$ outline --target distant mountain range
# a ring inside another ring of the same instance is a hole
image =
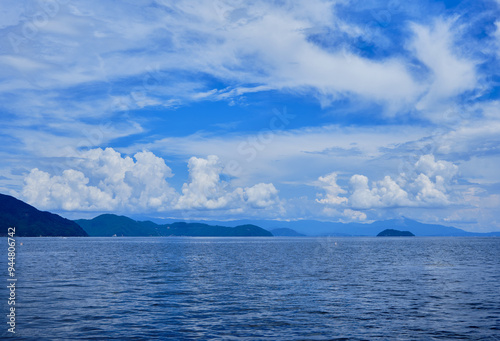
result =
[[[193,223],[177,222],[169,224],[159,225],[149,221],[136,221],[124,216],[119,216],[111,214],[104,214],[90,220],[82,219],[74,221],[78,224],[91,236],[195,236],[216,237],[226,236],[260,236],[273,237],[272,233],[255,225],[247,224],[234,227],[219,226],[217,225],[213,226],[201,223]]]
[[[274,236],[291,237],[296,237],[307,236],[296,231],[292,229],[288,228],[275,228],[277,229],[272,229],[271,232]]]
[[[87,236],[87,233],[77,224],[73,221],[64,218],[58,215],[47,212],[43,212],[11,196],[0,194],[0,236],[7,236],[8,228],[15,227],[15,237],[52,236]]]
[[[500,232],[480,233],[469,232],[453,227],[434,224],[425,224],[404,217],[385,221],[377,221],[369,224],[324,222],[311,220],[287,221],[259,220],[207,221],[178,222],[173,220],[139,221],[127,217],[110,214],[104,214],[89,220],[83,219],[72,221],[50,212],[43,212],[11,196],[0,194],[0,236],[6,236],[8,227],[16,227],[16,236],[155,236],[281,236],[375,236],[384,230],[388,229],[409,231],[416,236],[500,236]]]
[[[435,224],[425,224],[402,216],[401,218],[382,221],[377,221],[370,223],[350,223],[328,222],[309,220],[286,221],[264,220],[249,220],[219,221],[204,221],[204,223],[211,224],[222,224],[226,226],[233,226],[245,224],[252,224],[273,232],[285,228],[299,234],[310,236],[375,236],[382,231],[386,229],[391,229],[408,231],[412,232],[415,236],[500,236],[500,232],[478,233],[465,231],[454,227]],[[294,236],[290,233],[289,236]]]

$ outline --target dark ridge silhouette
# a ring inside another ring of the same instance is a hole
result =
[[[147,236],[294,236],[375,236],[383,229],[388,229],[406,231],[411,230],[414,235],[419,236],[500,236],[500,232],[477,233],[469,232],[449,226],[422,223],[403,217],[396,219],[372,222],[367,224],[357,223],[323,222],[312,220],[286,221],[264,220],[209,221],[205,223],[193,222],[177,222],[173,220],[161,221],[165,224],[160,224],[150,221],[139,221],[123,216],[119,216],[112,214],[104,214],[89,220],[83,219],[72,221],[50,212],[43,212],[9,195],[0,194],[0,236],[7,236],[8,227],[16,227],[16,236]]]
[[[386,229],[382,231],[377,235],[378,237],[387,236],[391,237],[406,236],[415,236],[414,234],[409,231],[403,231],[392,229]]]
[[[15,237],[22,237],[49,236],[87,236],[87,233],[77,224],[73,221],[64,218],[56,214],[40,211],[34,207],[8,195],[0,194],[0,236],[7,236],[9,227],[15,227]]]
[[[169,224],[161,225],[156,224],[150,221],[136,221],[127,217],[110,214],[104,214],[90,220],[84,219],[74,221],[81,226],[90,236],[173,236],[202,236],[206,237],[257,236],[263,236],[272,237],[272,233],[257,226],[250,224],[241,225],[234,227],[216,226],[200,223],[195,223],[177,222]]]

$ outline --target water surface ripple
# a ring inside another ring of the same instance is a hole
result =
[[[16,340],[134,340],[149,339],[172,340],[431,340],[500,340],[500,238],[333,238],[204,238],[161,237],[157,238],[18,238],[16,272],[18,279],[16,310],[17,314]],[[8,312],[6,284],[1,287],[1,313],[5,316]],[[5,253],[0,261],[2,272],[7,273],[7,257]],[[0,335],[8,336],[5,322]]]

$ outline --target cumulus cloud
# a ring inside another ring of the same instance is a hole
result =
[[[341,188],[337,183],[337,173],[333,172],[323,177],[319,177],[320,186],[326,191],[326,195],[321,199],[316,199],[317,202],[324,204],[340,204],[344,202],[347,202],[347,198],[339,196],[339,194],[344,194],[347,192]]]
[[[22,196],[30,203],[42,209],[60,208],[64,210],[90,210],[99,208],[106,210],[112,209],[114,205],[112,196],[105,192],[94,186],[88,186],[89,180],[82,172],[74,170],[65,170],[61,176],[53,176],[36,168],[35,167],[25,179],[25,185],[22,192]]]
[[[414,165],[414,171],[410,174],[401,173],[396,180],[386,175],[382,180],[370,182],[368,177],[358,174],[352,175],[349,181],[349,191],[342,189],[336,182],[336,174],[332,173],[319,179],[322,184],[322,189],[327,193],[324,199],[318,200],[317,203],[349,207],[349,211],[344,210],[344,214],[358,219],[366,219],[366,215],[354,214],[354,210],[363,210],[377,208],[412,207],[425,207],[442,206],[450,204],[448,192],[452,182],[458,171],[457,166],[449,162],[435,159],[433,155],[423,155]]]
[[[60,209],[70,211],[134,211],[145,212],[150,211],[235,209],[242,213],[247,209],[261,209],[270,208],[280,204],[277,190],[272,183],[259,183],[253,186],[232,188],[230,183],[220,180],[223,168],[217,156],[211,155],[205,159],[193,157],[188,161],[189,182],[185,183],[179,195],[166,180],[174,175],[163,159],[148,151],[138,152],[132,158],[127,156],[123,157],[112,148],[102,149],[98,148],[84,152],[75,162],[75,169],[64,170],[61,175],[52,175],[35,167],[25,178],[21,198],[41,209]]]
[[[449,181],[456,175],[458,171],[458,167],[452,163],[447,161],[440,160],[436,161],[434,155],[430,154],[421,156],[419,160],[415,163],[415,171],[421,173],[422,173],[431,178],[435,178],[440,177],[445,181]]]
[[[279,203],[278,192],[273,184],[260,183],[250,187],[238,187],[233,189],[227,182],[221,181],[220,176],[223,171],[223,167],[216,155],[210,155],[205,159],[203,158],[191,157],[188,163],[189,175],[189,183],[185,183],[182,188],[182,194],[174,207],[178,209],[240,209],[246,206],[253,208],[263,208],[270,207]]]
[[[349,202],[352,207],[352,202],[354,202],[354,206],[358,208],[367,208],[375,206],[378,206],[378,199],[372,192],[369,187],[369,179],[365,176],[356,174],[351,177],[350,182],[351,187],[352,191]]]
[[[260,183],[251,187],[246,187],[244,190],[244,200],[253,207],[258,208],[263,208],[268,207],[274,205],[277,201],[278,195],[278,191],[272,183],[267,184],[263,183]]]
[[[423,174],[419,174],[417,178],[411,186],[416,190],[415,198],[417,202],[421,204],[421,206],[432,205],[445,205],[449,203],[447,195],[442,191],[444,182],[443,178],[439,176],[436,177],[436,181],[434,184],[427,175]]]
[[[375,181],[370,189],[367,177],[362,175],[353,175],[350,180],[350,183],[352,191],[349,201],[350,205],[355,208],[362,209],[382,207],[388,207],[407,206],[412,204],[408,198],[408,193],[401,188],[390,176],[385,176],[383,180],[376,182]]]
[[[103,149],[98,148],[84,152],[76,163],[76,169],[64,170],[61,176],[57,175],[52,176],[48,173],[35,168],[30,173],[25,179],[25,184],[21,193],[22,197],[32,204],[44,209],[83,210],[148,209],[154,208],[159,209],[169,204],[176,199],[176,193],[169,185],[165,179],[173,175],[170,168],[165,164],[164,160],[147,151],[136,153],[133,158],[123,157],[111,148]]]
[[[186,209],[187,208],[201,208],[214,209],[226,207],[231,200],[231,194],[226,192],[224,188],[225,184],[220,181],[220,175],[222,168],[216,156],[211,155],[206,159],[193,157],[189,160],[188,165],[190,182],[183,185],[182,190],[182,195],[176,204],[176,208]]]

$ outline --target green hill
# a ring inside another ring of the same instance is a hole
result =
[[[90,220],[82,219],[74,221],[78,224],[91,236],[187,236],[205,236],[209,237],[232,236],[273,236],[270,232],[254,225],[248,224],[234,227],[216,226],[200,223],[192,223],[178,222],[162,225],[158,225],[149,221],[136,221],[127,217],[110,214],[104,214]]]
[[[156,236],[161,235],[158,230],[159,226],[152,222],[147,221],[143,222],[139,222],[124,216],[119,216],[111,214],[104,214],[90,220],[84,219],[76,220],[74,221],[87,232],[89,236],[103,237],[104,236]]]
[[[33,207],[11,196],[0,194],[0,236],[7,236],[8,227],[16,227],[15,236],[20,237],[47,236],[87,236],[87,234],[79,225],[72,221],[55,214],[40,211]]]
[[[237,227],[214,226],[201,223],[192,223],[179,222],[162,226],[165,235],[176,236],[223,236],[227,237],[234,236],[273,236],[272,233],[257,226],[249,224],[236,226]]]

